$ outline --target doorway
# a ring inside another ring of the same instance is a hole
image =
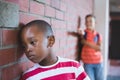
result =
[[[111,20],[110,28],[110,32],[109,45],[109,59],[120,60],[120,20]]]

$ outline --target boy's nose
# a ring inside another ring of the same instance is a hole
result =
[[[32,47],[30,45],[28,46],[27,47],[25,51],[28,53],[32,51]]]

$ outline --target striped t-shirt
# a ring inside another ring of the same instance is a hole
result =
[[[50,66],[42,66],[38,64],[36,64],[31,68],[24,73],[21,79],[22,80],[90,80],[86,74],[83,68],[78,62],[71,60],[63,58],[58,57],[58,61],[54,64]]]

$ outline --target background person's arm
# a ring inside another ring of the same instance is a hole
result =
[[[96,51],[100,51],[101,49],[101,42],[97,41],[99,42],[96,44],[91,43],[87,41],[84,39],[83,40],[82,38],[81,43],[90,47],[96,50]]]

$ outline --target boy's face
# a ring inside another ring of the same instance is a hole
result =
[[[87,28],[88,29],[92,29],[92,31],[95,27],[95,18],[91,17],[87,17],[86,20],[85,24]]]
[[[41,62],[48,54],[48,50],[47,46],[48,42],[48,39],[44,37],[44,32],[40,32],[39,29],[35,26],[31,26],[33,27],[26,28],[22,31],[21,38],[22,36],[22,41],[24,48],[25,53],[26,55],[32,62],[37,63]]]

